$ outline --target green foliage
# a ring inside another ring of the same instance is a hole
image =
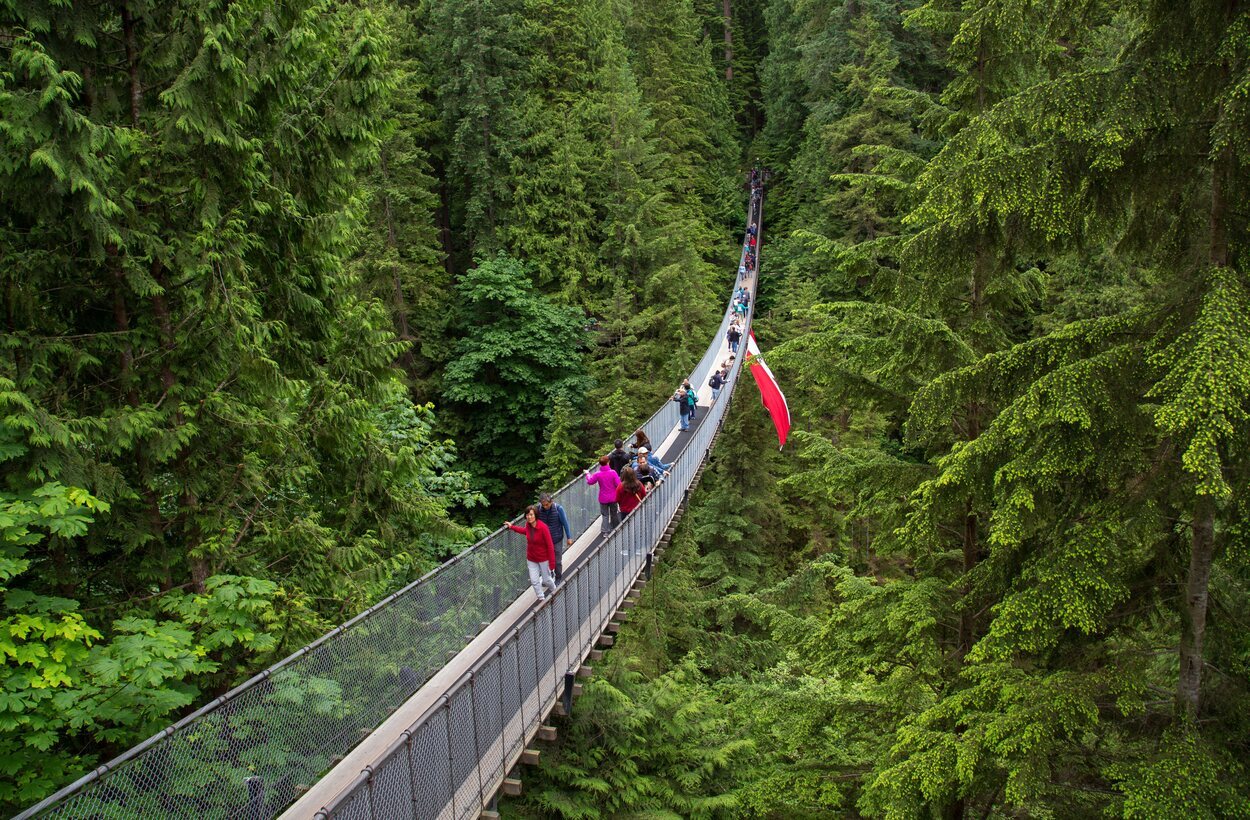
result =
[[[588,386],[581,354],[584,347],[584,316],[578,309],[561,306],[535,292],[525,265],[502,254],[482,261],[457,283],[459,329],[462,334],[444,373],[445,397],[465,408],[461,415],[472,420],[470,437],[462,438],[467,460],[480,482],[494,482],[490,489],[498,492],[500,478],[508,476],[532,482],[543,478],[542,452],[538,443],[551,420],[557,399],[573,402],[582,398]]]
[[[561,395],[556,398],[550,424],[544,435],[546,444],[543,454],[543,464],[545,471],[543,486],[554,489],[560,487],[581,468],[585,461],[582,451],[577,445],[576,438],[580,428],[574,406],[567,396]]]
[[[275,646],[277,584],[252,578],[214,576],[206,580],[204,594],[173,593],[158,599],[150,617],[131,615],[113,621],[106,634],[89,622],[75,600],[14,586],[34,562],[29,556],[46,543],[84,535],[95,515],[107,512],[109,506],[80,489],[51,482],[24,494],[1,494],[0,591],[3,595],[0,623],[0,652],[6,663],[0,683],[0,770],[6,775],[0,798],[3,805],[18,806],[37,800],[94,759],[71,750],[87,739],[110,748],[134,744],[159,728],[171,714],[193,703],[202,690],[193,681],[213,679],[209,674],[244,661],[250,653],[269,653]]]
[[[1232,204],[1248,185],[1245,79],[1250,60],[1245,9],[1218,3],[855,2],[771,0],[764,9],[770,48],[760,70],[768,121],[755,145],[779,178],[768,198],[769,242],[757,335],[785,340],[768,351],[795,414],[794,453],[774,459],[740,393],[716,456],[659,572],[610,655],[612,674],[637,662],[624,700],[575,722],[558,771],[541,788],[564,801],[526,804],[574,815],[603,795],[610,761],[591,757],[589,736],[616,750],[633,705],[676,684],[692,704],[714,695],[753,752],[706,795],[733,795],[727,815],[803,817],[1220,817],[1250,813],[1245,767],[1250,676],[1243,618],[1250,581],[1245,558],[1250,409],[1245,211]],[[679,757],[701,743],[674,730],[652,741]]]
[[[573,736],[548,765],[548,787],[541,788],[531,800],[544,814],[585,818],[621,813],[642,817],[730,817],[739,804],[730,787],[735,769],[751,757],[753,745],[734,725],[714,689],[709,687],[692,663],[685,663],[641,688],[636,673],[621,670],[610,680],[592,682],[578,704],[586,719],[575,724]],[[587,770],[603,773],[587,776]]]

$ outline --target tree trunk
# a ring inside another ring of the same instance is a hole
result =
[[[416,381],[417,371],[413,348],[414,340],[410,331],[408,311],[402,285],[400,267],[396,265],[391,279],[392,297],[392,316],[397,337],[406,344],[398,360],[401,367],[408,375],[411,383]],[[382,197],[384,218],[386,222],[387,249],[397,253],[397,233],[389,191],[390,181],[385,149],[379,152],[380,169],[385,189]]]
[[[123,2],[121,14],[129,87],[131,126],[137,130],[140,126],[142,91],[135,24],[127,6]],[[139,473],[140,490],[152,536],[163,541],[166,529],[166,524],[160,510],[159,496],[152,487],[152,469],[144,445],[140,441],[136,446],[136,460]],[[114,321],[118,330],[125,332],[130,330],[129,314],[125,298],[125,282],[120,249],[110,244],[106,250],[111,256],[114,279]],[[136,409],[140,403],[138,388],[132,376],[133,348],[128,340],[122,348],[120,365],[128,404]],[[167,561],[161,590],[171,589],[174,583]]]
[[[961,659],[966,656],[975,640],[976,628],[975,614],[966,599],[971,591],[970,573],[975,569],[979,559],[979,520],[971,499],[966,502],[964,522],[962,548],[963,566],[963,577],[961,585],[962,598],[965,598],[959,620],[958,654]]]
[[[965,503],[962,543],[962,568],[963,578],[960,585],[962,610],[959,617],[958,654],[960,660],[967,655],[976,639],[977,625],[976,613],[967,598],[971,591],[970,575],[979,562],[980,552],[979,517],[975,510],[974,501],[970,496]],[[979,321],[984,311],[985,303],[984,295],[990,268],[989,257],[983,242],[976,252],[970,283],[970,303],[973,323]],[[965,408],[965,439],[973,442],[981,432],[982,405],[974,399]]]
[[[133,19],[127,6],[124,2],[121,7],[121,16],[129,79],[129,90],[131,118],[132,127],[139,129],[142,94],[142,89],[139,73],[137,41]]]
[[[1208,602],[1208,587],[1214,552],[1214,503],[1208,496],[1200,496],[1195,505],[1194,518],[1191,527],[1191,552],[1182,613],[1182,629],[1180,645],[1180,671],[1177,696],[1181,712],[1192,720],[1198,716],[1200,704],[1200,691],[1203,663],[1203,643]]]
[[[725,75],[725,79],[730,82],[733,78],[733,52],[732,29],[732,11],[731,0],[722,0],[723,16],[724,59],[726,64]]]
[[[436,212],[436,223],[439,233],[440,244],[443,252],[443,263],[445,271],[449,276],[454,278],[453,247],[451,228],[451,211],[450,194],[446,177],[447,172],[445,167],[440,166],[438,170],[439,188],[439,205]]]
[[[1200,696],[1203,666],[1203,646],[1209,597],[1209,582],[1215,549],[1214,523],[1215,517],[1215,502],[1209,495],[1199,495],[1195,499],[1191,532],[1189,564],[1181,615],[1181,637],[1179,649],[1180,668],[1177,691],[1178,709],[1191,720],[1198,717],[1201,703]],[[1234,159],[1231,146],[1225,145],[1217,154],[1212,167],[1211,197],[1209,219],[1209,261],[1212,267],[1227,267],[1230,263],[1228,228],[1228,184],[1232,176]],[[1225,112],[1222,104],[1217,108],[1216,123],[1223,123]],[[1231,21],[1237,3],[1230,1],[1226,18]],[[1226,62],[1222,67],[1222,78],[1227,84],[1230,68]]]

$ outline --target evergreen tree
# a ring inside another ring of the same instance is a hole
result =
[[[467,464],[480,483],[494,494],[502,490],[505,478],[533,482],[544,478],[542,435],[551,422],[556,402],[562,398],[575,404],[583,397],[588,385],[581,354],[584,347],[584,315],[577,309],[561,306],[535,292],[527,267],[504,254],[483,260],[457,283],[458,316],[456,326],[461,334],[444,374],[445,398],[463,408],[459,416],[468,420],[469,434],[461,439]]]
[[[379,148],[377,163],[366,184],[369,197],[368,227],[359,240],[361,277],[390,310],[397,338],[408,347],[398,356],[414,396],[423,401],[437,395],[436,386],[429,384],[449,355],[446,335],[451,287],[434,218],[439,206],[430,151],[426,146],[439,134],[439,124],[430,99],[433,94],[420,36],[425,27],[425,8],[398,5],[384,9],[387,26],[395,38],[387,67],[393,88],[387,113],[389,132]]]
[[[177,710],[230,687],[256,668],[430,565],[461,534],[445,514],[459,478],[443,476],[449,453],[430,437],[430,421],[411,405],[391,366],[401,352],[387,311],[345,265],[363,213],[357,176],[376,161],[390,81],[384,19],[367,7],[318,3],[188,3],[134,2],[93,6],[19,6],[0,11],[1,230],[6,332],[0,375],[4,390],[4,599],[5,668],[0,747],[7,773],[0,797],[8,808],[35,800],[165,725]]]
[[[543,461],[545,472],[543,479],[544,486],[553,489],[559,488],[578,472],[585,463],[585,459],[580,447],[576,444],[576,435],[579,429],[579,423],[574,406],[567,396],[561,395],[555,399],[550,425],[545,433],[544,439],[546,443],[543,453]]]
[[[522,37],[522,0],[441,0],[431,3],[429,21],[439,71],[434,78],[447,143],[447,201],[455,238],[456,269],[465,268],[474,257],[493,254],[504,246],[499,232],[507,228],[514,178],[514,153],[520,128],[522,97],[527,67],[526,46]]]

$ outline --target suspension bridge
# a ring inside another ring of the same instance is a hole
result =
[[[707,378],[729,354],[724,338],[733,315],[728,300],[718,329],[689,378],[699,395],[698,413],[686,432],[679,429],[677,404],[668,400],[641,426],[673,471],[612,533],[601,535],[597,490],[578,476],[553,495],[566,510],[576,542],[564,551],[564,581],[544,603],[536,603],[527,577],[523,536],[502,529],[322,637],[26,811],[17,817],[113,818],[356,818],[490,818],[499,795],[519,793],[520,781],[511,775],[520,763],[538,762],[535,740],[555,738],[549,716],[570,714],[581,687],[648,581],[706,464],[739,380],[743,358],[736,359],[719,400],[713,404]],[[735,286],[752,294],[743,331],[749,332],[759,265],[745,273],[745,243]],[[752,211],[762,248],[762,199],[753,197]]]

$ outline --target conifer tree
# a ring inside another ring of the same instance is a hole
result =
[[[533,482],[544,478],[542,434],[550,425],[558,398],[577,403],[588,387],[581,353],[584,347],[584,314],[576,308],[558,305],[535,291],[528,268],[516,260],[501,254],[481,261],[457,283],[458,318],[455,326],[461,334],[444,374],[444,396],[462,408],[460,416],[468,420],[468,435],[460,439],[468,465],[482,485],[494,494],[504,490],[504,478]]]
[[[528,65],[521,24],[522,0],[440,0],[430,4],[429,29],[437,44],[432,49],[442,70],[434,79],[444,131],[450,146],[447,151],[448,203],[456,240],[456,269],[465,268],[475,256],[493,254],[504,246],[500,232],[509,226],[508,216],[516,170],[514,153],[520,129],[522,95]]]
[[[426,400],[437,394],[436,387],[428,384],[448,357],[448,346],[445,341],[451,288],[434,219],[439,203],[428,144],[439,135],[439,122],[429,99],[434,96],[420,36],[427,26],[424,7],[383,6],[387,28],[395,34],[387,68],[393,89],[387,114],[389,132],[380,146],[376,167],[368,182],[370,205],[367,230],[359,239],[361,276],[383,303],[389,306],[397,338],[406,345],[399,358],[415,398]]]
[[[543,453],[544,470],[543,485],[550,489],[556,489],[568,481],[585,463],[584,455],[576,442],[577,434],[580,426],[575,409],[568,396],[561,395],[555,398],[550,424],[544,435],[545,445]]]
[[[292,648],[430,564],[460,532],[447,519],[441,474],[450,460],[391,368],[401,351],[389,313],[346,266],[362,213],[357,176],[376,160],[389,84],[385,20],[367,7],[319,3],[126,3],[91,6],[20,6],[0,10],[0,122],[0,222],[7,331],[0,371],[5,403],[3,502],[13,518],[0,552],[7,591],[1,620],[7,627],[37,616],[49,625],[42,635],[8,633],[28,659],[5,669],[4,692],[41,688],[41,697],[8,699],[0,720],[0,752],[18,778],[0,796],[8,807],[36,799],[160,728],[178,710],[236,683],[284,648]],[[35,497],[50,505],[37,519],[21,520]],[[73,661],[61,672],[37,659],[57,656]]]

